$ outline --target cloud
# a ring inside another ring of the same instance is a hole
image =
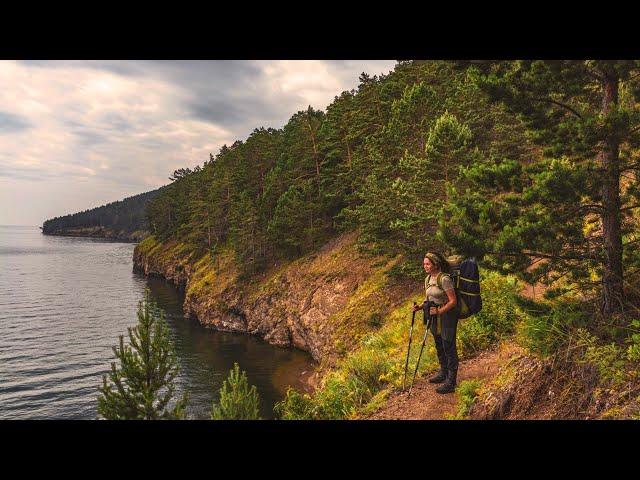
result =
[[[168,177],[175,169],[202,164],[225,143],[230,144],[237,139],[243,140],[258,126],[281,128],[293,113],[310,105],[323,110],[341,91],[357,87],[359,74],[364,71],[372,75],[387,72],[393,68],[394,61],[146,61],[0,61],[0,176],[7,181],[21,182],[32,191],[30,205],[21,205],[8,214],[0,208],[0,223],[41,222],[57,201],[52,189],[46,197],[39,183],[75,185],[78,202],[76,210],[89,208],[85,203],[91,192],[113,192],[112,201],[156,188],[168,182]],[[69,198],[65,199],[56,215],[69,213]]]
[[[0,134],[7,133],[12,133],[21,131],[32,127],[29,121],[25,118],[21,116],[14,114],[6,112],[0,111]]]
[[[217,123],[222,123],[230,125],[241,125],[245,123],[248,113],[246,109],[232,101],[221,99],[212,99],[208,100],[201,98],[196,98],[186,104],[186,107],[195,118],[208,122]]]

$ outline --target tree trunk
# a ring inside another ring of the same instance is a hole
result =
[[[603,209],[602,218],[605,261],[603,279],[603,313],[612,313],[621,307],[624,295],[623,288],[622,241],[620,212],[621,204],[620,197],[619,142],[610,132],[605,138],[600,155],[600,161],[604,174],[601,193]],[[615,109],[618,101],[619,77],[614,73],[608,73],[603,81],[604,91],[602,109],[602,113],[605,118]]]
[[[206,213],[207,219],[207,224],[208,242],[208,246],[209,252],[211,249],[211,227],[209,219],[209,213],[207,209]]]
[[[377,90],[374,90],[375,94],[375,98],[376,102],[375,103],[379,121],[380,125],[383,125],[383,120],[380,107],[381,101],[378,93]]]
[[[318,199],[321,195],[320,184],[320,168],[318,156],[318,152],[314,130],[312,129],[309,112],[307,114],[307,124],[309,131],[312,144],[314,160],[316,168],[316,174],[318,185]]]

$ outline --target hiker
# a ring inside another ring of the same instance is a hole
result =
[[[425,293],[426,299],[423,304],[414,306],[415,311],[423,309],[428,301],[438,306],[431,306],[429,312],[425,312],[425,315],[437,315],[437,319],[431,323],[431,331],[433,335],[440,367],[439,373],[429,379],[429,383],[443,383],[436,390],[437,394],[451,393],[455,391],[458,362],[458,357],[456,347],[456,334],[459,312],[454,285],[450,275],[450,267],[443,255],[437,252],[427,252],[423,260],[423,267],[427,274],[425,281]]]

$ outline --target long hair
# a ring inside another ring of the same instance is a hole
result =
[[[441,271],[448,274],[451,273],[451,268],[449,263],[443,255],[439,252],[427,252],[424,257],[427,258]]]

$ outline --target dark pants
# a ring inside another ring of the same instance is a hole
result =
[[[440,333],[437,332],[438,323],[435,317],[431,325],[431,331],[433,335],[437,354],[441,369],[447,373],[448,377],[452,375],[454,382],[456,377],[458,366],[458,358],[456,344],[456,335],[458,319],[458,310],[455,308],[445,313],[440,316]]]

